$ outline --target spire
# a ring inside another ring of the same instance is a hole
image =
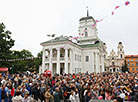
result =
[[[88,6],[86,7],[87,9],[87,17],[89,17],[89,13]]]

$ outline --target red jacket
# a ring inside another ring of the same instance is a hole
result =
[[[11,96],[14,96],[14,88],[12,88],[11,92]]]

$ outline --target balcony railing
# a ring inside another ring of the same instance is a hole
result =
[[[61,62],[62,61],[66,59],[64,57],[60,57]]]
[[[53,59],[51,60],[56,61],[57,59],[57,57],[53,57]]]
[[[65,59],[65,57],[60,57],[60,61],[64,61]],[[53,61],[57,61],[57,57],[53,57],[52,60]],[[47,63],[50,59],[51,58],[46,58],[45,60]],[[72,58],[68,57],[68,61],[70,61],[70,59]]]
[[[46,62],[49,61],[49,58],[46,58],[45,60]]]

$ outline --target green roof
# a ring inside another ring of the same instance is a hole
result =
[[[83,48],[95,47],[99,47],[101,44],[101,42],[97,42],[99,43],[93,44],[82,45],[78,45]]]
[[[41,43],[42,44],[49,43],[53,42],[52,43],[56,42],[60,42],[67,41],[71,42],[76,45],[82,48],[96,47],[99,47],[100,46],[102,42],[100,41],[98,41],[98,42],[94,44],[80,45],[74,42],[73,42],[67,38],[62,36],[61,36],[59,37],[58,37],[54,39]]]
[[[54,39],[41,43],[42,44],[49,43],[53,42],[51,43],[56,42],[68,41],[72,41],[70,40],[69,39],[62,36],[61,36],[59,37],[58,37]]]

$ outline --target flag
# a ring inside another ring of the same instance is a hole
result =
[[[115,9],[117,9],[121,6],[116,6]]]
[[[130,2],[128,1],[126,2],[125,3],[126,6],[130,4]]]
[[[77,39],[79,37],[75,37],[72,39]]]
[[[112,15],[114,15],[114,12],[112,12]]]
[[[99,20],[96,20],[96,22],[99,22]]]
[[[102,19],[99,21],[102,22],[104,20]]]
[[[92,25],[95,26],[95,24]]]

